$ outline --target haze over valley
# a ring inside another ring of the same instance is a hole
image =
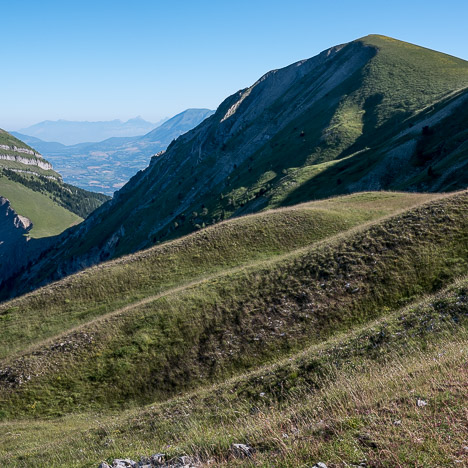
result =
[[[40,124],[21,131],[28,133],[12,132],[14,136],[33,146],[50,160],[63,177],[65,181],[87,190],[92,190],[110,195],[120,188],[138,171],[147,167],[152,156],[166,148],[177,137],[196,126],[203,120],[214,112],[207,109],[189,109],[156,126],[147,122],[143,126],[138,119],[133,118],[131,133],[143,132],[152,128],[148,133],[122,137],[122,133],[129,133],[129,129],[125,127],[123,132],[119,132],[115,127],[114,122],[109,122],[101,129],[103,122],[87,122],[83,129],[81,123],[68,122],[66,126],[61,122],[47,122],[46,129],[49,133],[32,130],[41,128]],[[68,146],[56,141],[44,141],[33,135],[38,135],[51,138],[55,135],[66,135],[66,127],[74,127],[74,123],[78,128],[76,132],[80,131],[80,143]],[[113,136],[102,141],[90,143],[93,136],[98,134],[102,136],[107,133]],[[135,119],[138,125],[133,125]]]

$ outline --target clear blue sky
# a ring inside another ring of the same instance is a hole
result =
[[[314,55],[331,46],[373,33],[383,34],[451,54],[468,60],[468,1],[396,0],[389,1],[237,0],[112,0],[59,0],[14,0],[2,2],[0,30],[3,65],[0,74],[0,127],[12,130],[46,119],[91,120],[126,119],[139,115],[153,122],[191,107],[215,108],[228,95],[251,84],[265,72]]]

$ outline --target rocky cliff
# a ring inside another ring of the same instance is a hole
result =
[[[16,172],[30,172],[35,175],[39,175],[58,180],[61,180],[61,176],[53,170],[52,164],[45,160],[42,155],[21,141],[5,131],[0,129],[0,168],[4,168]]]
[[[24,267],[27,263],[38,255],[43,248],[51,244],[49,241],[40,240],[31,240],[27,235],[33,226],[31,221],[27,218],[16,213],[12,207],[9,200],[0,196],[0,278],[6,276],[10,273]]]

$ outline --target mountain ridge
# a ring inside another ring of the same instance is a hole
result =
[[[71,145],[87,142],[98,142],[112,136],[126,136],[131,137],[147,133],[165,121],[165,119],[159,122],[153,123],[146,121],[140,117],[136,117],[125,121],[118,119],[107,121],[73,121],[61,119],[55,121],[47,120],[38,123],[18,130],[19,133],[32,137],[40,138],[42,140],[55,142],[56,141],[62,144]]]
[[[214,115],[170,144],[165,152],[153,158],[148,168],[136,174],[115,196],[61,242],[50,261],[61,265],[54,273],[66,274],[87,265],[135,251],[230,217],[275,207],[367,189],[454,190],[467,186],[466,171],[458,170],[453,183],[445,174],[454,167],[464,168],[467,163],[463,125],[466,114],[463,104],[467,91],[462,91],[457,105],[451,107],[450,94],[468,85],[468,62],[410,44],[380,36],[367,36],[355,41],[328,49],[314,57],[265,74],[251,86],[234,94],[221,103]],[[436,137],[441,135],[449,143],[442,149]],[[36,267],[45,275],[48,268]],[[429,126],[423,123],[432,118],[434,122]]]

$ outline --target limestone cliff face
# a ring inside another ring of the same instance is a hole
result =
[[[56,179],[61,179],[60,175],[53,170],[52,164],[45,160],[41,154],[28,146],[24,143],[3,130],[0,128],[0,169],[3,165],[8,169],[15,171],[31,172],[35,167],[42,170],[41,175],[52,177]],[[18,164],[15,165],[7,164],[2,164],[2,161],[10,161]],[[20,165],[24,166],[22,169]]]
[[[32,222],[27,218],[16,213],[12,207],[9,200],[0,196],[0,278],[5,278],[18,271],[29,262],[35,260],[42,250],[50,246],[53,242],[53,238],[38,239],[29,239],[28,234],[33,226]]]
[[[44,170],[53,170],[52,165],[40,156],[36,156],[33,158],[26,158],[19,155],[2,154],[0,148],[0,160],[6,160],[13,161],[30,166],[36,166]]]
[[[0,197],[0,276],[7,272],[15,265],[20,262],[27,246],[28,239],[26,235],[32,227],[32,224],[28,218],[18,215],[12,208],[8,199]]]
[[[41,158],[43,157],[38,153],[33,150],[27,148],[19,147],[18,147],[14,145],[11,146],[3,144],[0,144],[0,150],[3,149],[3,150],[12,151],[29,155]]]

